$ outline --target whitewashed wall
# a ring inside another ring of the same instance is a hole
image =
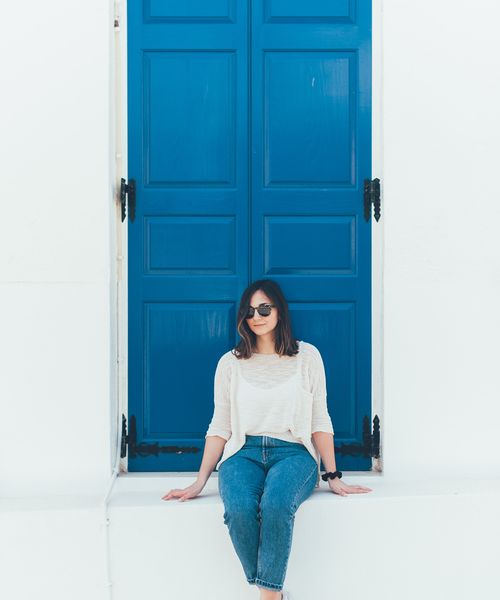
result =
[[[383,0],[383,158],[385,258],[384,340],[385,344],[384,449],[386,474],[401,477],[420,473],[500,474],[500,457],[497,446],[500,417],[500,389],[498,378],[500,327],[500,248],[499,244],[500,198],[498,179],[500,160],[500,38],[497,31],[500,7],[496,0],[423,2],[404,0]]]
[[[0,493],[13,495],[102,491],[110,471],[110,399],[114,394],[115,379],[112,352],[116,317],[112,303],[114,271],[111,266],[112,213],[111,178],[110,62],[111,18],[109,3],[96,0],[80,3],[55,0],[51,2],[3,2],[0,11],[0,55],[2,60],[0,106],[0,168],[1,172],[0,219]]]

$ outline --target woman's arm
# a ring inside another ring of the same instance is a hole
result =
[[[206,437],[204,452],[197,479],[197,481],[204,486],[208,480],[214,469],[224,449],[227,440],[216,435],[212,436],[211,435]]]
[[[326,397],[326,380],[323,362],[319,350],[315,349],[310,373],[312,392],[314,397],[313,402],[312,429],[312,439],[315,446],[321,457],[324,467],[327,472],[333,472],[337,471],[336,464],[334,446],[334,435],[333,426],[328,411]],[[328,479],[328,485],[333,492],[342,496],[346,496],[351,493],[365,493],[373,490],[370,488],[358,485],[348,485],[338,478],[332,479]]]
[[[327,472],[336,472],[336,464],[334,448],[334,437],[331,433],[320,431],[312,433],[313,442],[321,457],[324,467]]]
[[[326,377],[323,361],[320,352],[316,347],[312,346],[310,357],[309,372],[310,390],[313,396],[311,432],[326,432],[334,435],[333,424],[328,411],[327,402]]]
[[[198,476],[194,483],[187,487],[182,489],[176,488],[172,489],[161,498],[166,501],[177,498],[181,501],[189,500],[198,496],[205,486],[225,446],[226,440],[218,436],[208,436],[206,439],[202,462]]]
[[[230,356],[225,355],[219,359],[216,369],[214,379],[214,412],[205,437],[206,440],[203,457],[198,476],[198,481],[204,485],[213,471],[224,449],[226,443],[231,436],[230,394],[231,374]]]
[[[313,396],[312,419],[312,436],[313,442],[321,457],[325,470],[334,472],[336,469],[336,464],[334,450],[334,433],[332,421],[328,411],[327,404],[326,376],[323,361],[320,353],[318,349],[314,347],[311,357],[309,376]]]
[[[231,436],[230,407],[230,382],[231,372],[228,357],[224,355],[218,362],[214,378],[214,411],[212,419],[205,436],[205,444],[202,460],[196,481],[188,487],[182,489],[174,488],[162,497],[163,501],[175,498],[184,501],[195,497],[202,491],[222,454],[227,441]]]
[[[224,355],[219,360],[215,371],[213,392],[214,402],[214,412],[205,437],[210,436],[219,436],[223,438],[227,441],[231,436],[231,421],[230,398],[231,366],[228,355]]]

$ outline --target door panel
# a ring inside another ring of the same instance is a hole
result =
[[[137,443],[166,447],[164,452],[129,455],[130,471],[172,471],[195,470],[199,465],[204,436],[213,411],[213,377],[218,358],[235,341],[236,304],[248,280],[248,84],[247,21],[244,3],[229,1],[165,1],[128,2],[129,44],[129,176],[137,179],[137,208],[135,221],[129,224],[129,417],[136,416]]]
[[[236,139],[235,52],[209,51],[166,51],[144,52],[144,134],[145,184],[149,186],[190,188],[195,187],[233,187],[235,183],[235,143]],[[171,84],[175,83],[175,95],[171,91]]]
[[[263,112],[264,148],[264,186],[309,187],[328,187],[352,185],[354,181],[355,103],[355,65],[352,54],[309,50],[297,52],[279,50],[263,52],[263,65],[264,87],[262,91],[264,103]]]
[[[371,45],[370,41],[371,13],[365,2],[357,10],[354,2],[268,1],[252,4],[252,262],[251,279],[271,277],[280,284],[289,302],[295,335],[318,346],[325,364],[329,408],[334,424],[336,444],[362,442],[363,415],[371,416],[371,224],[363,219],[363,179],[371,176]],[[370,458],[339,455],[337,463],[345,469],[370,469]]]

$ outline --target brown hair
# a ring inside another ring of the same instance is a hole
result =
[[[278,322],[274,330],[275,336],[275,350],[281,356],[285,355],[289,356],[293,356],[297,354],[299,350],[297,340],[292,336],[292,332],[288,306],[287,302],[278,283],[269,279],[261,279],[253,282],[245,289],[241,297],[237,319],[237,331],[241,337],[240,341],[233,350],[233,354],[238,358],[249,358],[256,349],[256,334],[251,330],[246,321],[246,317],[251,298],[256,291],[260,290],[268,296],[273,304],[275,304],[278,311]]]

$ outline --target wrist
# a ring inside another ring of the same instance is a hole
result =
[[[211,475],[204,475],[198,474],[196,481],[197,483],[202,485],[204,486],[207,482],[210,476]]]
[[[336,471],[326,471],[321,477],[324,481],[328,481],[328,483],[336,479],[338,479],[342,478],[342,472],[338,470],[334,470]]]

